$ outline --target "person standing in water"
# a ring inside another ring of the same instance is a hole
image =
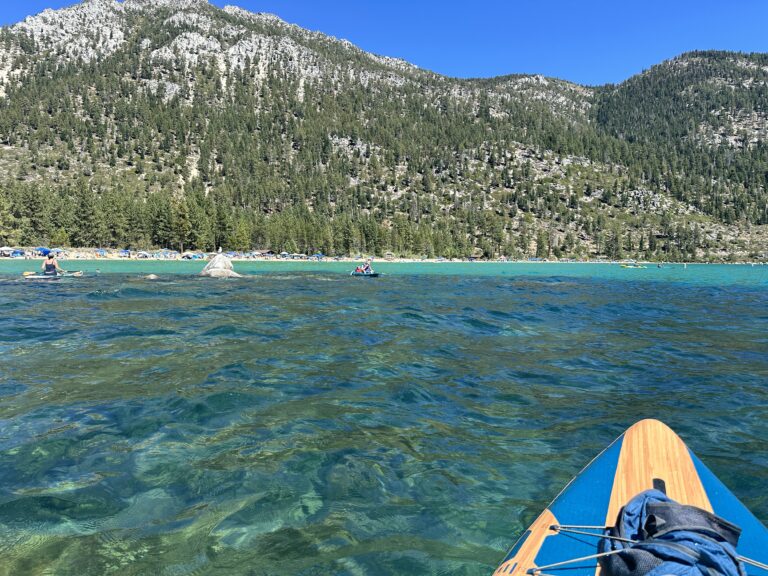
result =
[[[58,262],[55,257],[53,253],[48,253],[46,260],[44,260],[41,267],[43,271],[44,275],[48,275],[53,276],[64,273],[65,271],[61,269]]]

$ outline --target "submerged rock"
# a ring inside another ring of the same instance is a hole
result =
[[[242,276],[234,271],[231,260],[226,256],[222,254],[217,254],[203,269],[200,275],[205,276],[219,278],[240,278]]]

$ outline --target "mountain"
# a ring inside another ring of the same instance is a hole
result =
[[[640,257],[654,259],[760,258],[768,254],[768,87],[768,55],[695,51],[667,61],[618,85],[588,87],[533,74],[466,80],[445,77],[396,59],[366,53],[346,41],[302,29],[268,14],[256,14],[231,6],[220,9],[203,0],[87,0],[70,8],[46,11],[0,31],[0,243],[231,248],[437,256]]]

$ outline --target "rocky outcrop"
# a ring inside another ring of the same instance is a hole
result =
[[[200,275],[203,276],[219,278],[240,278],[242,276],[234,271],[233,265],[230,259],[226,256],[222,254],[217,254],[203,269]]]
[[[88,62],[113,54],[125,43],[126,31],[123,15],[123,5],[109,0],[91,0],[70,7],[58,10],[48,9],[35,16],[31,16],[10,28],[14,31],[23,33],[35,41],[38,52],[49,51],[60,61],[70,61],[79,59]]]

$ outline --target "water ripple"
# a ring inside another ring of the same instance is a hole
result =
[[[107,574],[435,574],[471,575],[491,572],[515,536],[589,459],[636,419],[653,416],[669,422],[762,520],[768,518],[768,401],[764,384],[768,374],[768,296],[762,286],[627,280],[562,277],[517,277],[505,276],[390,276],[364,283],[324,273],[264,274],[243,281],[219,282],[183,276],[155,283],[116,273],[48,287],[2,282],[0,325],[0,551],[4,573]]]

